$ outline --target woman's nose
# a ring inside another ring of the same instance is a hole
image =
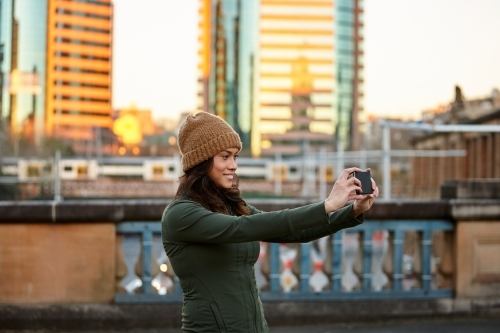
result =
[[[229,164],[228,168],[232,170],[236,170],[237,168],[237,164],[236,160],[233,159],[231,163]]]

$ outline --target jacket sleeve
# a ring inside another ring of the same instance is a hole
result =
[[[232,243],[253,241],[281,237],[292,234],[297,231],[315,227],[325,227],[330,223],[324,208],[324,203],[320,202],[297,208],[270,212],[261,212],[257,214],[246,216],[233,216],[212,212],[197,203],[186,200],[178,200],[170,204],[165,210],[162,217],[162,231],[163,237],[166,241],[179,244],[192,243]]]
[[[283,243],[289,243],[308,242],[314,240],[333,234],[340,230],[356,226],[364,222],[364,216],[362,215],[355,217],[353,212],[352,205],[348,205],[332,213],[328,214],[328,223],[325,225],[299,230],[289,234],[278,237],[275,237],[262,240],[266,242]],[[250,205],[251,214],[259,214],[263,212],[251,206]]]

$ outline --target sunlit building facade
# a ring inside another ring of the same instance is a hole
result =
[[[112,128],[113,116],[111,104],[112,46],[112,28],[113,8],[111,0],[1,0],[0,28],[2,87],[0,102],[2,119],[12,133],[19,134],[37,141],[46,136],[64,138],[74,140],[93,140],[97,128],[108,130]]]
[[[257,18],[258,8],[258,2],[253,0],[248,1],[232,0],[199,0],[199,10],[198,93],[198,111],[204,111],[219,115],[234,127],[239,133],[245,149],[249,149],[250,145],[252,99],[255,59],[255,53],[258,49],[257,30],[258,22]]]
[[[288,0],[200,0],[200,15],[199,110],[214,113],[224,118],[239,131],[244,139],[244,145],[250,144],[252,156],[297,155],[304,151],[335,150],[340,140],[347,149],[359,149],[363,107],[363,0]]]

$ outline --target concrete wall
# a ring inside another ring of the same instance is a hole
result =
[[[457,267],[456,294],[458,298],[475,297],[500,297],[500,221],[483,222],[479,221],[464,221],[457,223],[456,238],[457,250]]]
[[[111,302],[114,296],[115,258],[115,223],[92,223],[48,224],[8,223],[0,225],[0,303],[78,303],[83,302],[92,303]]]

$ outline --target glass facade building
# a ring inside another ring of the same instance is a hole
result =
[[[219,115],[235,128],[239,133],[245,149],[249,149],[252,117],[252,97],[255,53],[257,49],[257,16],[258,2],[254,1],[228,0],[199,0],[199,6],[200,20],[198,76],[198,111],[204,111]]]
[[[112,9],[111,0],[0,0],[0,34],[2,82],[1,103],[1,116],[11,132],[38,141],[45,136],[51,136],[79,140],[92,140],[93,129],[98,128],[110,129],[112,125],[111,91]]]
[[[362,114],[363,22],[363,0],[288,0],[200,0],[200,17],[199,110],[214,113],[226,119],[241,134],[245,148],[250,144],[252,156],[264,156],[279,153],[283,155],[297,155],[302,153],[306,142],[309,150],[335,150],[337,140],[341,140],[348,149],[359,149],[360,118]]]
[[[363,105],[364,97],[364,93],[363,89],[364,85],[364,52],[363,45],[364,37],[363,33],[364,22],[363,17],[364,11],[363,0],[336,0],[335,38],[336,52],[336,76],[337,82],[336,101],[337,105],[336,112],[336,137],[342,140],[346,146],[354,150],[360,149],[361,142],[359,132],[363,130],[361,125],[364,120]]]
[[[46,36],[47,18],[47,0],[1,0],[0,5],[0,62],[2,86],[0,93],[0,109],[4,129],[9,130],[12,135],[18,136],[23,135],[33,138],[40,137],[44,132],[46,85],[45,79],[46,73],[46,50],[47,40]]]

